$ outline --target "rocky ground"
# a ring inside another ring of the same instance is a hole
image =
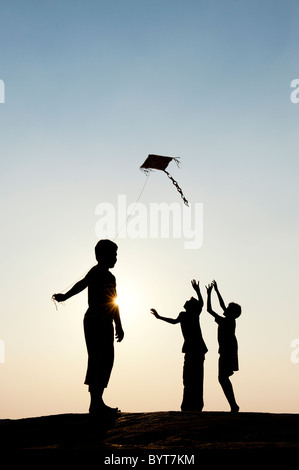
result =
[[[151,456],[151,464],[194,464],[199,455],[215,455],[223,452],[233,454],[242,452],[243,455],[252,455],[258,451],[268,452],[272,456],[280,450],[288,454],[299,451],[299,415],[293,414],[245,413],[232,414],[224,412],[210,412],[194,413],[171,411],[169,412],[132,413],[118,413],[115,417],[91,419],[88,414],[67,414],[12,420],[0,420],[0,434],[1,450],[15,451],[20,450],[49,450],[96,451],[105,464],[134,464],[129,460],[122,460],[125,456],[144,455]],[[170,463],[171,458],[181,460]]]

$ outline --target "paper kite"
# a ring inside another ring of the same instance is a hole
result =
[[[169,163],[174,160],[179,167],[179,159],[176,157],[163,156],[157,155],[149,154],[147,158],[140,168],[146,175],[152,170],[157,169],[165,172],[168,177],[173,183],[180,194],[184,202],[184,204],[188,206],[188,201],[184,196],[182,191],[178,184],[168,172],[166,169]]]

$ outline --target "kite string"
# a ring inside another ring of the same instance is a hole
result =
[[[118,236],[119,233],[122,229],[124,225],[126,225],[127,222],[132,213],[140,199],[143,193],[149,177],[149,174],[147,174],[147,177],[145,182],[142,188],[137,200],[134,205],[125,222],[121,228],[119,230],[114,239],[115,240]],[[73,283],[61,291],[61,293],[64,293],[83,277],[88,273],[86,271],[84,275],[83,275],[79,278]],[[58,305],[53,295],[51,299],[53,301],[56,311],[58,310]],[[60,302],[60,304],[65,304],[62,302]]]
[[[183,200],[185,205],[189,206],[188,202],[183,193],[181,188],[180,188],[178,184],[170,174],[165,170],[163,170],[166,174],[168,177],[172,182],[176,188],[177,190],[180,194]]]
[[[52,295],[51,299],[53,302],[55,306],[56,312],[58,309],[57,303],[54,297],[54,295]]]
[[[132,209],[128,215],[124,223],[120,228],[117,233],[113,241],[116,239],[123,228],[127,223],[140,199],[143,193],[149,178],[150,173],[149,172],[145,174],[147,177],[145,182],[137,199]]]

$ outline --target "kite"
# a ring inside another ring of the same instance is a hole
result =
[[[149,154],[147,158],[141,166],[140,169],[146,174],[155,169],[163,171],[168,177],[172,182],[181,196],[184,202],[184,204],[188,206],[188,202],[178,184],[166,169],[169,163],[174,160],[179,167],[179,159],[176,157],[163,156],[157,155]]]

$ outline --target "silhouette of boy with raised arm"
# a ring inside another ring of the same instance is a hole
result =
[[[207,291],[207,311],[214,317],[218,327],[219,359],[219,369],[218,380],[229,403],[231,408],[231,412],[239,412],[239,407],[236,402],[232,385],[229,378],[234,372],[239,370],[238,363],[238,344],[235,334],[236,324],[236,320],[241,314],[241,306],[235,303],[229,303],[227,308],[218,289],[216,281],[214,281],[206,287]],[[217,294],[220,305],[223,310],[223,317],[213,311],[211,303],[211,294],[213,287]]]
[[[85,384],[89,385],[90,399],[89,413],[100,413],[108,411],[118,411],[107,406],[103,400],[103,393],[108,384],[114,361],[114,324],[115,326],[115,336],[118,342],[122,341],[124,334],[121,323],[118,307],[115,302],[117,294],[116,291],[116,282],[115,278],[109,269],[114,267],[117,260],[117,245],[113,242],[109,240],[100,240],[95,247],[95,254],[98,264],[91,268],[85,277],[74,285],[66,294],[53,294],[54,301],[62,302],[88,288],[88,302],[89,306],[84,317],[84,332],[88,355],[88,363]]]
[[[200,324],[199,317],[201,313],[203,305],[203,301],[198,282],[194,280],[190,282],[197,294],[198,300],[193,297],[186,301],[184,305],[185,310],[180,313],[176,319],[169,318],[160,316],[155,309],[151,309],[152,314],[158,319],[162,320],[171,324],[175,324],[180,323],[184,341],[182,352],[185,353],[183,371],[183,383],[184,387],[183,398],[181,405],[181,411],[201,411],[204,405],[203,398],[204,361],[205,355],[208,350],[203,339]]]

